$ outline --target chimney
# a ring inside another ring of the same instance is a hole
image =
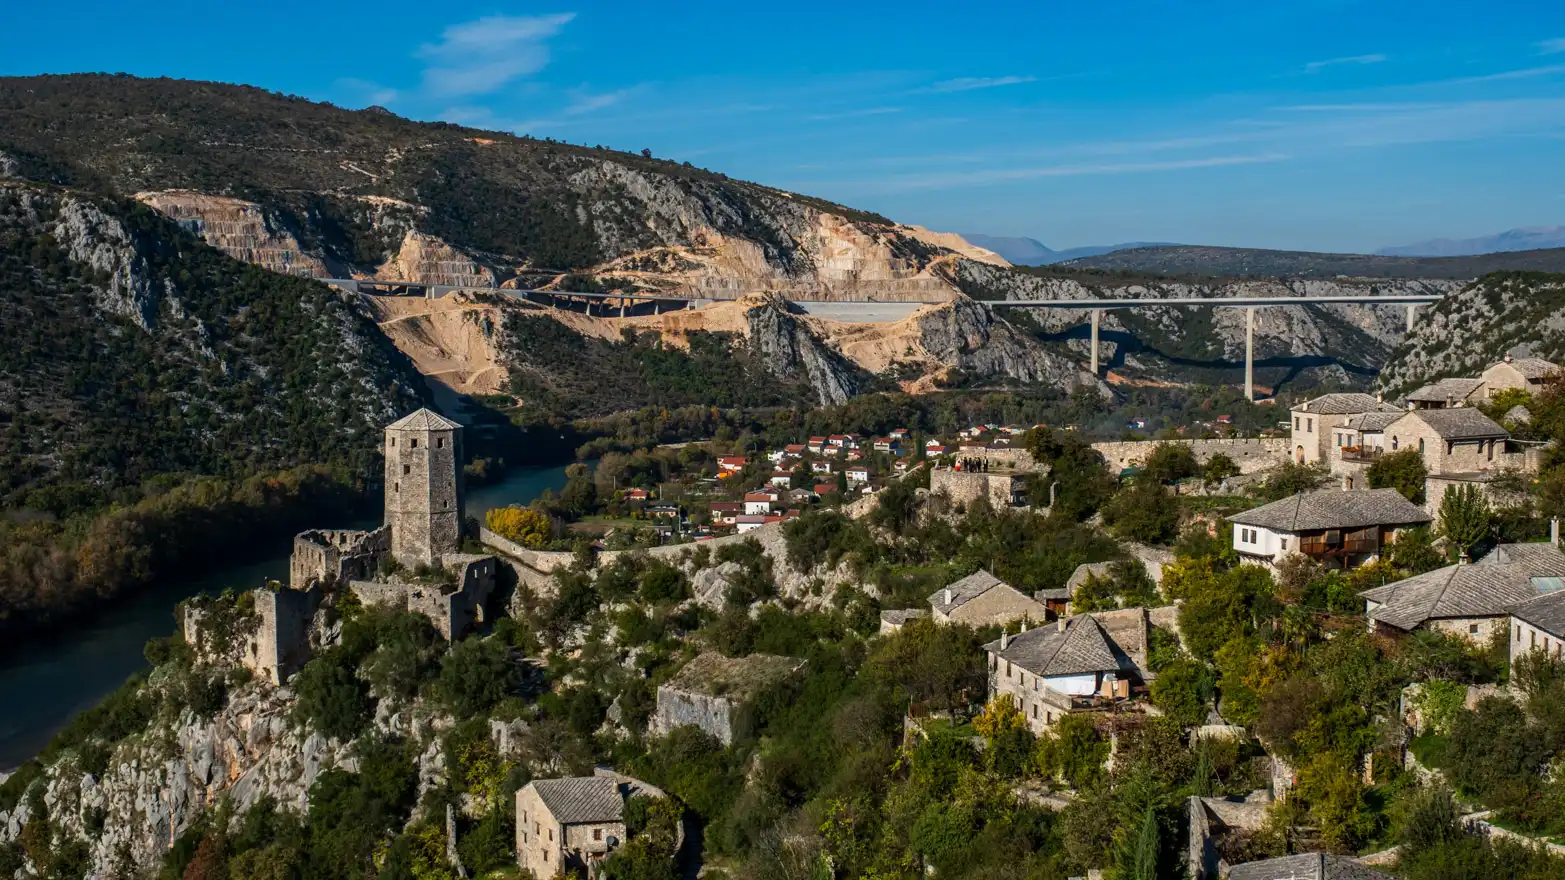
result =
[[[1384,403],[1384,396],[1383,392],[1377,392],[1376,398],[1378,403]]]
[[[1067,631],[1069,622],[1068,617],[1060,616],[1057,621],[1057,631],[1062,633]]]
[[[1008,649],[1010,637],[1008,632],[1002,631],[1000,638],[999,645],[1002,652]]]
[[[948,586],[944,591],[943,604],[947,606],[951,605],[953,598],[951,589]]]
[[[1560,540],[1560,518],[1552,518],[1550,521],[1550,540],[1552,545],[1558,547]]]
[[[1028,622],[1024,619],[1020,625],[1020,633],[1023,634],[1027,632],[1028,628]]]
[[[1469,564],[1470,560],[1468,552],[1464,549],[1459,555],[1457,565],[1464,565]]]

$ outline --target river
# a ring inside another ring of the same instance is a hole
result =
[[[215,593],[230,587],[243,588],[258,586],[268,578],[287,580],[291,545],[284,543],[269,558],[147,588],[69,630],[70,636],[48,641],[40,640],[34,649],[8,658],[0,667],[0,770],[10,769],[36,754],[72,717],[98,703],[135,672],[147,667],[142,648],[149,639],[175,632],[174,609],[178,602],[203,593]],[[511,469],[500,482],[466,492],[466,514],[480,518],[493,507],[528,503],[546,489],[560,490],[566,482],[564,467]],[[319,523],[320,527],[374,528],[378,520],[355,523]]]

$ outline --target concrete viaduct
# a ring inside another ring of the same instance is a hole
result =
[[[1245,397],[1254,401],[1254,322],[1256,309],[1267,307],[1341,304],[1406,306],[1406,331],[1413,331],[1418,306],[1436,303],[1441,297],[1435,294],[1223,297],[1148,297],[1142,298],[977,300],[981,304],[992,307],[1088,311],[1091,330],[1090,369],[1095,376],[1100,372],[1099,330],[1103,312],[1112,309],[1180,307],[1244,308],[1246,312]],[[627,316],[627,306],[651,302],[655,313],[696,308],[717,300],[661,295],[513,289],[419,284],[411,282],[345,279],[318,279],[328,284],[361,293],[439,298],[459,290],[501,294],[550,305],[583,303],[591,316],[593,303],[599,304],[599,315],[616,307],[607,301],[615,301],[619,317]],[[864,323],[878,323],[898,321],[934,302],[876,301],[793,301],[803,312],[823,318]]]

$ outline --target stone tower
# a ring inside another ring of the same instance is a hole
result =
[[[458,551],[464,510],[460,478],[461,426],[427,409],[420,409],[385,428],[385,522],[391,531],[391,554],[398,562],[409,566],[438,564],[441,557]]]

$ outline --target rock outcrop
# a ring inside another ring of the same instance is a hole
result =
[[[1532,273],[1489,276],[1450,294],[1434,306],[1423,309],[1412,333],[1400,344],[1378,378],[1379,389],[1390,395],[1403,394],[1440,377],[1475,376],[1506,354],[1540,357],[1557,362],[1565,359],[1565,276]]]
[[[872,387],[873,377],[832,348],[803,321],[788,311],[786,303],[778,296],[745,299],[748,345],[759,354],[769,371],[780,377],[804,375],[815,390],[822,405],[839,404]]]

